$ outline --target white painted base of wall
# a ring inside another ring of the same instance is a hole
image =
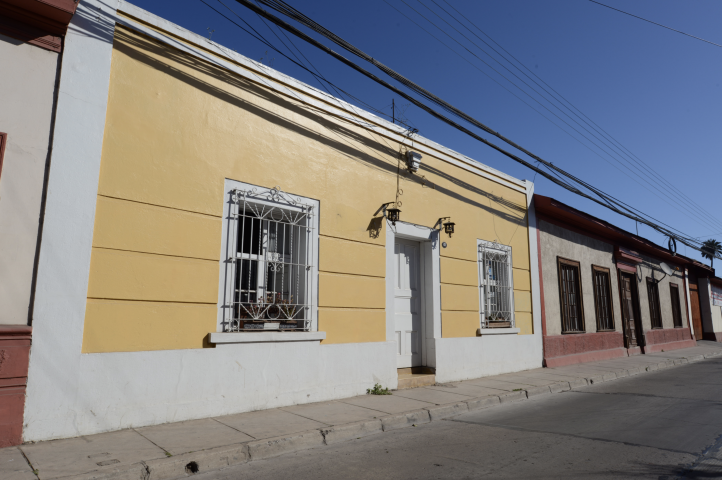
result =
[[[227,344],[211,349],[92,354],[80,355],[77,371],[56,372],[40,380],[38,371],[26,405],[24,441],[36,441],[77,436],[151,425],[350,397],[362,394],[376,383],[392,388],[397,388],[396,347],[393,342],[323,345],[318,342],[285,342],[281,343]],[[67,380],[78,389],[70,394],[64,387]]]
[[[441,383],[458,381],[531,369],[542,367],[542,357],[541,346],[536,335],[493,335],[489,336],[458,338],[443,338],[435,339],[436,357],[436,381]]]

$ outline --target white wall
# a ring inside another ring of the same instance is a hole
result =
[[[722,332],[722,314],[721,307],[712,304],[711,287],[711,283],[709,279],[700,277],[698,281],[700,305],[704,330],[704,331],[709,333],[716,332],[714,333]]]
[[[48,150],[56,73],[59,54],[0,35],[0,93],[0,132],[7,133],[8,137],[0,179],[0,324],[27,324],[33,270],[37,241],[43,183]]]
[[[469,379],[537,368],[542,368],[542,351],[540,342],[541,332],[532,335],[514,335],[510,334],[494,335],[483,335],[479,337],[455,338],[436,338],[436,381],[442,383]]]
[[[57,380],[29,390],[25,418],[24,441],[35,441],[78,436],[122,429],[349,397],[364,394],[366,389],[376,383],[388,385],[396,382],[396,351],[394,343],[341,344],[322,346],[317,341],[218,345],[215,349],[200,349],[78,355],[75,371],[64,371],[61,365],[47,372],[57,376]],[[62,388],[67,379],[72,389]]]

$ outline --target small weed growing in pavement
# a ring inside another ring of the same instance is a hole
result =
[[[390,395],[392,394],[389,390],[388,388],[383,388],[380,384],[376,383],[373,388],[371,388],[367,389],[367,394],[370,395]]]
[[[520,388],[516,388],[518,389],[514,389],[513,391],[519,391],[523,390]]]
[[[171,457],[173,455],[168,452],[165,452],[165,454],[167,457]]]

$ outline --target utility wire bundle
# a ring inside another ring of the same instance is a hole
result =
[[[240,4],[273,23],[326,53],[404,98],[433,116],[543,176],[552,182],[574,193],[597,203],[621,215],[646,225],[662,234],[698,251],[702,251],[702,243],[697,239],[683,233],[649,216],[536,155],[398,73],[341,38],[281,0],[257,0],[257,2],[267,6],[320,34],[352,54],[373,65],[392,78],[424,98],[439,106],[448,113],[498,138],[504,142],[527,155],[546,168],[548,172],[489,141],[363,68],[286,22],[248,0],[235,0]],[[589,193],[582,190],[576,186],[586,189]]]

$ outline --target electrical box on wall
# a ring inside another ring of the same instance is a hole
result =
[[[407,167],[409,172],[413,173],[417,172],[421,164],[422,156],[416,152],[408,151],[406,153],[406,157]]]

